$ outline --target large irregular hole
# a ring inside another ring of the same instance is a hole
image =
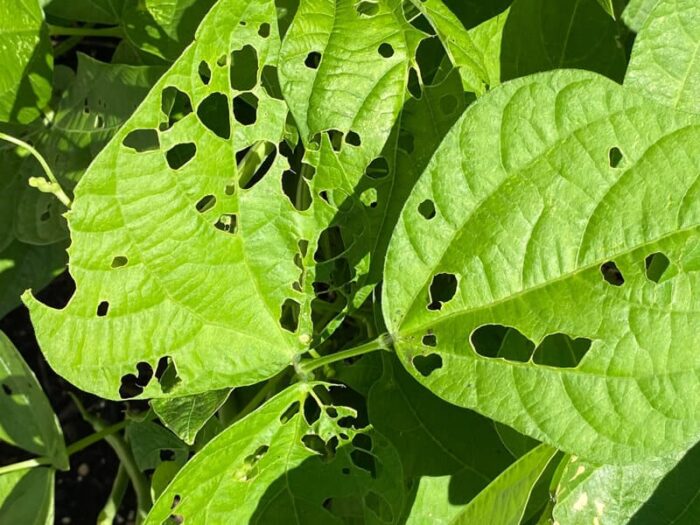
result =
[[[369,472],[372,478],[376,478],[377,474],[377,468],[376,461],[373,455],[365,450],[356,448],[350,454],[351,460],[355,466]]]
[[[150,382],[154,375],[153,369],[149,363],[141,361],[136,366],[137,374],[127,374],[122,377],[119,392],[121,398],[126,399],[139,396]]]
[[[355,4],[355,8],[359,16],[371,17],[376,15],[379,10],[379,6],[377,2],[369,0],[362,0]]]
[[[659,283],[670,266],[670,261],[666,255],[660,252],[656,252],[646,257],[645,262],[645,273],[647,278],[654,283]]]
[[[219,137],[227,140],[230,136],[230,124],[228,103],[228,99],[224,94],[216,92],[209,95],[200,103],[197,109],[197,115],[202,124]]]
[[[441,273],[434,276],[429,289],[430,302],[428,305],[428,309],[433,310],[440,310],[442,306],[453,298],[456,292],[458,283],[455,274]]]
[[[318,434],[307,434],[302,437],[302,442],[307,449],[321,456],[321,460],[324,462],[329,462],[335,457],[338,441],[338,439],[335,435],[326,442]]]
[[[315,51],[311,51],[306,57],[304,62],[305,66],[311,69],[318,69],[322,57],[321,53]]]
[[[622,286],[625,281],[623,276],[621,272],[614,261],[609,261],[602,264],[600,268],[601,273],[605,281],[614,286]]]
[[[160,148],[159,137],[157,131],[153,129],[138,129],[132,131],[126,135],[122,142],[124,146],[139,153],[156,150]]]
[[[251,125],[255,123],[257,119],[258,100],[257,96],[251,93],[245,93],[235,97],[233,100],[233,114],[236,121],[245,126]]]
[[[264,65],[261,74],[261,84],[268,96],[275,99],[282,100],[283,98],[281,87],[279,82],[278,71],[276,67],[271,65]]]
[[[383,157],[378,157],[371,161],[366,170],[365,173],[366,176],[373,179],[381,179],[385,177],[389,174],[389,165],[387,159]]]
[[[314,424],[319,418],[321,414],[321,410],[318,404],[312,396],[307,396],[304,403],[303,408],[303,414],[306,421],[310,426]]]
[[[161,110],[166,119],[165,121],[161,123],[160,128],[163,131],[170,129],[175,124],[191,113],[192,113],[192,106],[190,98],[186,93],[173,86],[168,86],[163,91],[161,97]]]
[[[624,156],[621,150],[617,147],[613,147],[608,151],[608,156],[609,166],[612,168],[617,168],[622,161]]]
[[[361,138],[359,134],[356,132],[352,130],[350,130],[347,134],[345,138],[346,143],[347,143],[353,146],[360,147],[362,142],[361,143]]]
[[[281,306],[281,313],[279,321],[282,328],[290,332],[294,333],[297,331],[299,324],[299,318],[301,306],[300,303],[293,299],[287,298]]]
[[[166,160],[170,168],[176,170],[182,167],[195,157],[196,151],[196,145],[192,142],[187,142],[189,143],[178,144],[174,146],[166,152]]]
[[[6,384],[3,383],[1,386],[3,391],[5,395],[9,396],[13,395],[13,392],[10,386]]]
[[[273,164],[277,154],[277,149],[275,145],[269,142],[258,143],[255,147],[250,147],[240,151],[236,155],[239,178],[239,186],[243,189],[250,189],[259,182],[269,171]]]
[[[293,417],[299,413],[300,409],[300,401],[295,401],[281,414],[279,419],[282,424],[285,424],[290,421]]]
[[[174,360],[169,356],[164,356],[159,359],[156,367],[155,376],[160,386],[163,393],[170,393],[181,381]]]
[[[300,211],[304,211],[308,209],[312,202],[312,196],[307,182],[304,177],[292,170],[285,170],[282,175],[282,188],[284,193],[288,198],[293,206]]]
[[[343,253],[344,247],[341,228],[337,225],[333,225],[323,230],[320,234],[316,252],[314,254],[314,260],[319,263],[331,260]]]
[[[236,214],[222,214],[214,225],[217,229],[234,235],[237,231],[237,218]]]
[[[476,353],[483,357],[490,358],[500,358],[512,362],[523,363],[531,361],[536,364],[564,368],[575,368],[591,347],[592,341],[586,338],[573,338],[563,333],[550,334],[536,347],[532,341],[515,328],[501,325],[483,325],[472,332],[470,341]]]
[[[246,45],[238,50],[234,50],[231,54],[230,81],[232,89],[240,91],[248,91],[254,88],[257,83],[258,67],[258,58],[256,49],[250,45]]]
[[[443,367],[443,362],[442,357],[438,354],[432,353],[427,355],[418,355],[413,357],[412,362],[414,367],[423,377],[427,377],[435,371]]]

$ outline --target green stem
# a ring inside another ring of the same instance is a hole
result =
[[[248,184],[255,174],[257,170],[267,157],[273,150],[274,146],[268,142],[264,141],[259,141],[251,147],[237,166],[238,172],[238,181],[240,187],[244,187]]]
[[[93,37],[110,37],[123,38],[124,34],[122,28],[119,26],[115,26],[102,28],[82,27],[68,27],[52,25],[48,25],[50,36],[70,36]]]
[[[126,425],[126,420],[116,424],[106,427],[99,431],[75,442],[66,448],[66,452],[69,457],[74,454],[107,437],[123,429]],[[44,465],[50,465],[52,462],[52,458],[43,456],[12,464],[0,467],[0,475],[19,470],[22,470]]]
[[[47,182],[40,178],[30,178],[30,185],[37,187],[40,191],[48,193],[53,193],[67,208],[71,208],[71,200],[63,190],[48,164],[42,155],[31,145],[19,139],[7,134],[0,132],[0,139],[14,144],[26,150],[39,162],[49,181]]]
[[[229,421],[221,421],[227,426],[233,424],[246,416],[267,400],[268,396],[272,393],[283,379],[288,376],[286,372],[283,372],[272,378],[264,385],[260,389],[241,410],[236,413]]]
[[[120,463],[107,501],[97,517],[97,525],[112,525],[116,516],[118,510],[122,502],[129,483],[129,476],[124,466]]]
[[[82,41],[83,37],[81,36],[72,36],[55,45],[54,50],[54,58],[59,57],[63,55],[72,49],[76,46]]]
[[[317,369],[339,361],[373,352],[379,350],[390,351],[391,347],[391,337],[387,334],[382,334],[374,340],[359,346],[338,352],[302,362],[297,367],[297,371],[300,375],[304,376]]]

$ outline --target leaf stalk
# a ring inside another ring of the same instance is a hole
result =
[[[378,350],[391,351],[392,339],[390,335],[385,333],[373,340],[364,344],[342,351],[316,358],[300,362],[296,367],[297,372],[301,377],[305,377],[315,370],[339,361],[373,352]]]

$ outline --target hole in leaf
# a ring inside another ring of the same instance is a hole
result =
[[[370,473],[372,478],[376,478],[377,473],[376,462],[374,456],[368,452],[364,450],[360,449],[354,449],[350,454],[350,458],[354,465]]]
[[[645,273],[647,278],[652,282],[659,283],[662,277],[669,267],[670,265],[670,261],[666,255],[660,252],[656,252],[646,257],[645,262]]]
[[[49,220],[51,216],[51,214],[49,210],[47,208],[47,210],[43,212],[40,216],[40,220],[43,222],[45,222]]]
[[[233,113],[236,121],[245,126],[251,125],[255,123],[257,119],[258,97],[251,93],[245,93],[235,97],[233,100]]]
[[[300,405],[300,401],[296,401],[290,405],[282,414],[279,419],[282,424],[285,424],[292,419],[295,415],[299,413]]]
[[[237,218],[236,214],[222,214],[214,225],[217,229],[234,235],[237,231]]]
[[[378,48],[378,52],[381,56],[385,58],[389,58],[393,56],[394,54],[394,47],[387,43],[382,43]]]
[[[283,329],[293,333],[297,330],[299,323],[299,316],[301,307],[300,303],[288,297],[281,306],[281,313],[279,321]]]
[[[122,145],[139,153],[156,150],[160,147],[158,134],[156,130],[152,129],[138,129],[130,132],[123,140]]]
[[[203,197],[195,204],[195,207],[198,212],[201,213],[207,212],[215,206],[217,200],[215,196],[210,194]]]
[[[346,475],[350,475],[351,471],[350,468],[346,467],[343,467],[341,470],[342,474]]]
[[[227,97],[224,94],[216,92],[209,95],[200,103],[197,109],[197,115],[202,124],[215,134],[221,138],[226,139],[230,138],[230,127],[228,103]]]
[[[204,60],[199,63],[198,71],[199,77],[203,84],[207,85],[210,83],[212,74],[211,69],[208,63]]]
[[[166,121],[161,123],[160,127],[161,131],[167,130],[192,112],[192,107],[190,97],[184,92],[173,86],[168,86],[162,91],[161,100],[161,109],[163,114],[166,118]]]
[[[437,339],[436,335],[429,333],[425,335],[424,335],[422,339],[422,344],[426,346],[435,347],[437,344]]]
[[[121,377],[121,384],[119,390],[119,394],[122,399],[126,399],[135,397],[143,393],[143,388],[137,384],[137,379],[136,375],[132,374],[127,374]]]
[[[115,256],[112,261],[111,266],[113,268],[119,268],[127,265],[129,259],[125,256]]]
[[[318,69],[322,57],[321,53],[315,51],[311,51],[307,56],[304,62],[305,66],[311,69]]]
[[[373,179],[380,179],[386,177],[389,173],[389,165],[387,160],[383,157],[378,157],[371,161],[366,170],[365,173],[366,176]]]
[[[174,146],[166,152],[166,159],[170,168],[176,170],[182,167],[195,157],[196,149],[196,145],[191,142],[188,143],[178,144]]]
[[[170,393],[181,380],[177,371],[177,368],[173,359],[169,356],[162,356],[159,360],[157,364],[155,375],[163,393]]]
[[[586,338],[580,338],[572,339],[570,336],[560,333],[548,335],[535,350],[533,356],[533,361],[537,364],[562,368],[575,368],[590,349],[592,341]]]
[[[458,102],[457,98],[454,95],[448,94],[442,97],[439,102],[440,106],[442,112],[446,115],[452,114],[455,110],[457,108]]]
[[[443,362],[442,358],[439,354],[434,353],[426,355],[418,355],[412,358],[412,363],[415,368],[422,376],[427,377],[435,371],[443,366]]]
[[[271,65],[265,65],[262,70],[261,79],[262,86],[268,96],[275,99],[282,100],[283,98],[281,87],[279,82],[278,71],[276,67]]]
[[[170,461],[174,460],[175,456],[175,454],[173,450],[167,449],[161,449],[159,452],[159,457],[161,461]]]
[[[343,140],[343,132],[335,129],[326,130],[333,150],[337,152],[341,151]]]
[[[308,396],[305,400],[303,407],[303,414],[306,421],[309,425],[312,425],[319,419],[321,411],[318,405],[312,396]]]
[[[106,316],[109,310],[109,302],[107,301],[101,301],[98,305],[97,310],[96,312],[98,317],[102,317]]]
[[[282,189],[284,193],[288,198],[293,206],[300,211],[304,211],[308,209],[312,202],[312,197],[309,186],[304,177],[297,173],[291,170],[285,170],[282,175]]]
[[[273,164],[277,154],[277,149],[273,143],[265,142],[258,147],[254,148],[247,148],[236,154],[239,176],[239,186],[243,189],[248,190],[258,183],[269,171]],[[239,154],[242,155],[239,161]]]
[[[453,274],[441,273],[434,276],[429,289],[430,299],[429,310],[440,310],[442,306],[454,297],[457,289],[457,277]]]
[[[379,7],[377,3],[373,1],[367,0],[362,0],[355,5],[355,8],[358,14],[359,15],[369,17],[375,16],[379,12]]]
[[[336,436],[331,437],[326,443],[318,434],[307,434],[302,437],[302,442],[307,449],[320,455],[323,462],[330,462],[335,456],[338,440]]]
[[[419,204],[418,209],[419,212],[424,219],[430,220],[434,218],[436,214],[435,206],[433,201],[429,199],[426,199]]]
[[[316,252],[314,254],[314,260],[319,263],[331,260],[343,253],[344,247],[341,228],[337,225],[333,225],[323,230],[320,234]]]
[[[231,53],[230,82],[232,89],[240,91],[248,91],[254,88],[257,83],[258,67],[258,58],[256,49],[250,45],[246,45],[242,48]]]
[[[262,37],[262,38],[266,38],[269,37],[270,33],[270,24],[266,22],[261,24],[258,30],[258,35]]]
[[[360,201],[365,205],[371,208],[375,208],[379,202],[377,201],[378,195],[376,188],[369,188],[363,192],[360,196]]]
[[[249,481],[257,476],[259,471],[257,465],[258,462],[262,459],[269,449],[269,445],[261,445],[251,454],[245,457],[239,469],[234,473],[234,477],[238,480],[243,481]]]
[[[149,363],[144,361],[137,363],[136,368],[138,373],[136,381],[137,386],[146,387],[152,378],[154,373],[153,374],[153,369]]]
[[[407,86],[407,88],[411,96],[416,99],[420,99],[422,96],[422,84],[420,78],[416,69],[412,67],[409,71],[409,76]]]
[[[625,282],[622,274],[615,262],[611,261],[607,261],[601,265],[600,270],[602,274],[605,281],[614,286],[622,286]]]
[[[613,147],[609,150],[608,154],[609,166],[612,168],[617,168],[620,164],[624,157],[622,151],[617,147]]]
[[[14,393],[13,392],[11,388],[6,384],[3,383],[2,385],[2,389],[5,394],[5,395],[10,396]]]
[[[345,138],[346,143],[357,147],[361,146],[361,139],[360,135],[356,132],[352,130],[350,130],[347,134]]]
[[[399,148],[405,152],[405,153],[410,154],[414,151],[415,146],[414,141],[414,136],[407,131],[402,129],[399,133],[398,144]]]
[[[364,433],[360,433],[355,435],[352,441],[353,446],[357,448],[363,449],[367,451],[371,451],[373,447],[372,444],[372,440],[370,436]]]

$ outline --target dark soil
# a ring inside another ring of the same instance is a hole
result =
[[[36,375],[60,421],[67,445],[94,432],[91,426],[83,420],[77,408],[67,393],[71,392],[77,396],[88,410],[111,424],[122,419],[127,404],[108,402],[79,390],[58,376],[47,363],[38,346],[27,310],[24,306],[20,306],[0,320],[0,328],[12,341]],[[105,441],[101,441],[73,455],[70,459],[70,471],[56,473],[55,523],[63,525],[95,524],[98,515],[108,498],[118,463],[117,457]],[[39,299],[52,306],[63,306],[73,292],[74,286],[67,273],[58,278],[38,295]],[[134,495],[129,491],[115,523],[128,523],[133,521]],[[0,450],[0,464],[26,459],[26,455],[13,457],[14,449],[9,450],[4,448]]]

